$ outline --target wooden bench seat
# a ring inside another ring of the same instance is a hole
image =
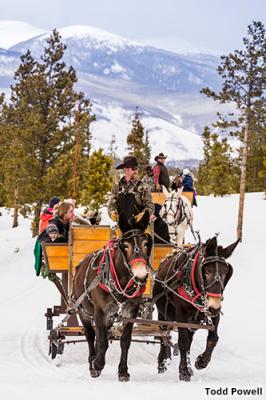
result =
[[[109,226],[99,226],[95,227],[89,226],[72,226],[72,242],[73,244],[72,249],[70,244],[64,243],[42,243],[43,252],[48,271],[52,273],[59,273],[68,272],[69,268],[69,256],[72,250],[72,261],[73,273],[76,267],[85,256],[94,251],[102,249],[103,247],[111,237],[112,232]],[[155,270],[157,270],[160,263],[165,256],[173,250],[173,247],[162,244],[155,244],[151,258],[151,262]],[[149,277],[144,295],[150,298],[152,291],[152,282]]]

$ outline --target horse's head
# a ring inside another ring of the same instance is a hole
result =
[[[124,213],[121,213],[119,217],[119,227],[122,233],[122,235],[119,241],[119,247],[125,262],[130,268],[134,277],[141,282],[145,282],[148,276],[149,258],[151,251],[153,243],[151,236],[145,232],[146,229],[149,223],[149,213],[147,210],[139,221],[137,221],[132,217],[129,221],[126,217]]]
[[[214,317],[218,315],[221,308],[221,305],[224,289],[232,275],[233,271],[232,266],[225,260],[231,256],[239,241],[238,240],[227,247],[217,246],[217,238],[215,237],[206,241],[204,248],[204,257],[201,264],[201,268],[202,284],[207,297],[207,304],[210,314]]]
[[[165,197],[166,198],[161,208],[160,213],[160,217],[170,226],[175,224],[176,222],[177,215],[178,209],[178,201],[182,192],[182,189],[179,189],[176,193],[176,191],[169,192],[164,186],[162,186]]]

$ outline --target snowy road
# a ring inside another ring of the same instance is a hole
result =
[[[101,377],[94,381],[89,375],[87,360],[88,353],[86,344],[70,345],[66,347],[63,355],[52,361],[48,356],[48,345],[44,314],[46,307],[58,303],[58,296],[52,284],[34,275],[32,250],[34,242],[31,238],[29,230],[29,221],[21,219],[21,225],[15,229],[11,229],[11,219],[3,209],[3,215],[0,219],[0,301],[1,319],[0,342],[0,398],[9,400],[37,398],[39,400],[58,397],[64,400],[83,395],[87,398],[130,399],[137,398],[160,399],[166,396],[173,397],[205,399],[212,397],[206,395],[205,387],[217,388],[222,387],[254,388],[258,386],[263,387],[263,398],[266,398],[265,296],[265,248],[266,202],[261,194],[247,194],[244,233],[244,241],[236,250],[230,261],[234,268],[234,275],[225,293],[223,309],[224,315],[221,320],[219,331],[220,340],[215,350],[210,364],[206,370],[199,371],[194,368],[194,375],[190,383],[178,382],[178,357],[173,357],[166,373],[162,375],[157,375],[156,364],[158,348],[152,345],[132,344],[129,354],[129,367],[131,378],[130,383],[118,383],[116,374],[120,352],[118,343],[111,344],[108,350],[106,367]],[[195,213],[195,228],[200,228],[202,239],[205,240],[220,231],[219,242],[225,246],[235,240],[235,230],[238,201],[237,195],[224,198],[199,198],[199,206]],[[204,349],[206,332],[198,332],[195,336],[192,351],[192,366],[196,356]]]

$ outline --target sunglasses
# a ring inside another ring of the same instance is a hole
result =
[[[138,167],[132,167],[131,169],[134,171],[138,170]]]

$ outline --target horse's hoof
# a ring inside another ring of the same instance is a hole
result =
[[[191,379],[191,375],[188,373],[180,373],[179,375],[179,379],[183,381],[189,382]]]
[[[175,343],[173,351],[173,355],[176,356],[180,355],[179,354],[179,350],[178,343]]]
[[[97,378],[101,375],[101,371],[95,369],[91,369],[90,372],[91,377],[93,378]]]
[[[198,370],[206,368],[208,364],[208,361],[206,360],[204,360],[203,356],[198,356],[198,357],[195,363],[195,366]]]
[[[158,373],[161,374],[162,374],[167,371],[167,368],[165,362],[164,362],[158,365]]]
[[[126,373],[128,374],[123,375],[119,375],[118,379],[119,379],[120,382],[128,382],[130,379],[130,374]]]

